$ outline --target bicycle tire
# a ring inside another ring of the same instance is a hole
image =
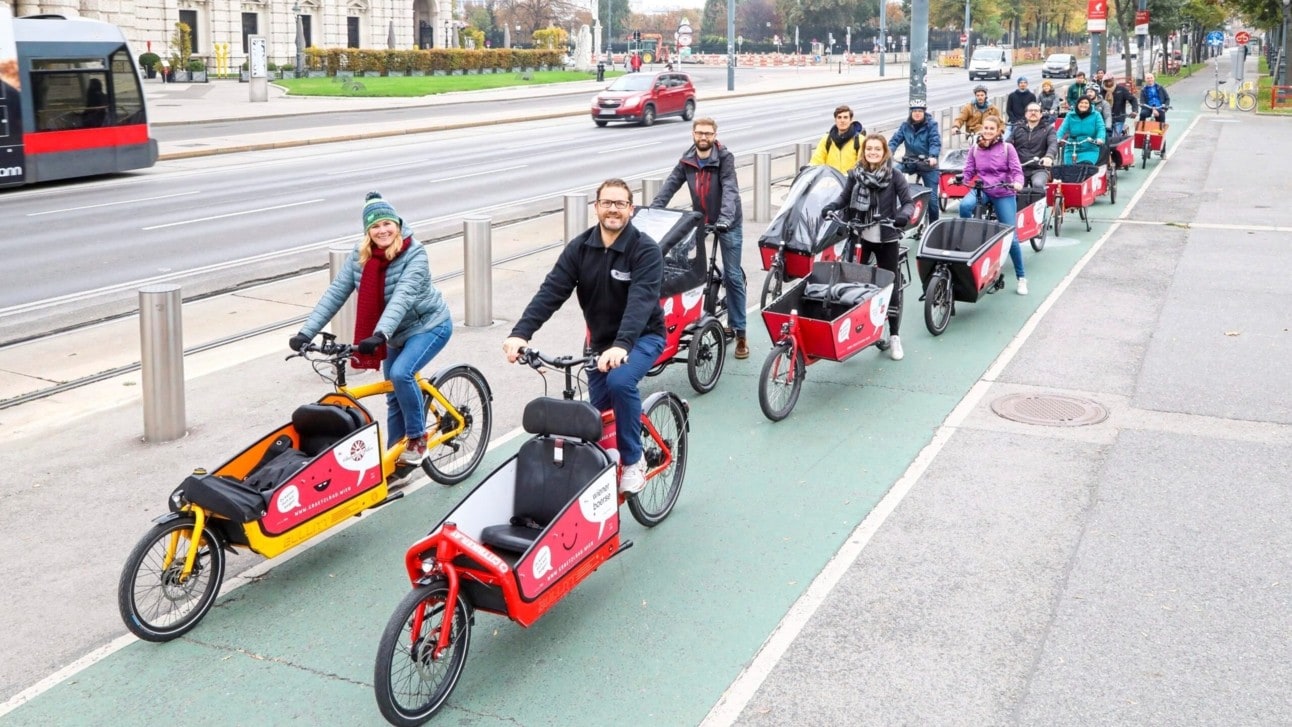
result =
[[[658,397],[644,414],[660,436],[672,457],[672,465],[647,480],[642,491],[626,498],[630,512],[635,520],[644,527],[654,527],[668,517],[677,501],[684,478],[689,450],[689,438],[687,417],[679,399],[671,395]],[[664,452],[643,426],[642,440],[643,454],[649,471],[664,462]]]
[[[761,410],[768,419],[774,422],[783,420],[790,414],[796,404],[800,392],[806,364],[801,350],[790,341],[783,341],[775,346],[765,361],[760,374],[759,391],[759,402]]]
[[[930,283],[925,294],[924,314],[926,327],[933,336],[940,336],[947,329],[952,313],[952,298],[950,278],[943,273],[936,273]]]
[[[1147,163],[1152,152],[1151,145],[1151,138],[1145,137],[1145,144],[1141,151],[1141,168],[1144,169],[1147,167]]]
[[[726,342],[721,324],[714,318],[708,318],[691,337],[688,348],[687,371],[689,381],[693,389],[699,394],[708,393],[715,388],[723,370],[726,352]]]
[[[166,642],[183,635],[195,627],[212,608],[220,588],[225,569],[225,553],[221,542],[211,527],[205,525],[193,571],[185,583],[176,582],[188,550],[181,545],[187,542],[191,548],[194,520],[191,516],[157,524],[137,543],[127,558],[118,585],[118,603],[120,614],[127,628],[140,639],[152,642]],[[156,622],[161,613],[152,613],[140,603],[140,596],[155,592],[157,596],[156,606],[177,605],[179,610],[171,614],[175,619],[164,624]],[[165,541],[173,534],[177,535],[178,543],[171,564],[164,568],[160,567],[167,545]],[[140,577],[148,563],[156,563],[156,582],[144,583],[145,593],[140,592]],[[153,551],[159,544],[162,548],[159,553]],[[180,596],[186,596],[181,604]]]
[[[1110,166],[1108,174],[1109,174],[1109,178],[1108,182],[1109,186],[1109,200],[1110,204],[1116,204],[1117,173],[1114,167]]]
[[[1258,101],[1256,95],[1248,91],[1241,91],[1236,96],[1236,104],[1238,109],[1247,112],[1253,111],[1256,107]]]
[[[1206,92],[1203,100],[1206,107],[1213,110],[1218,110],[1227,100],[1224,93],[1216,89],[1211,89]]]
[[[784,276],[782,268],[778,264],[773,264],[763,282],[760,300],[760,309],[766,309],[769,303],[779,298],[783,291]]]
[[[463,417],[467,425],[460,434],[428,451],[422,463],[423,470],[433,481],[446,485],[456,485],[471,476],[479,465],[487,449],[492,425],[492,411],[489,390],[482,373],[472,367],[463,365],[452,369],[432,383]],[[427,432],[448,432],[456,428],[456,421],[429,393],[423,392],[426,408]]]
[[[437,642],[448,595],[448,583],[442,578],[410,591],[398,604],[381,637],[374,665],[374,694],[382,715],[392,724],[402,727],[414,727],[430,719],[443,705],[454,689],[462,673],[469,650],[471,630],[471,605],[460,591],[453,611],[447,659],[432,660],[429,655]],[[427,681],[426,676],[433,670],[439,674],[439,664],[446,666],[443,673],[427,686],[431,687],[422,702],[407,706],[396,692],[397,686],[403,686],[405,691],[412,691]],[[429,606],[423,609],[422,630],[418,643],[403,643],[404,637],[411,629],[417,610],[425,602]],[[397,676],[407,684],[396,685]]]
[[[1056,194],[1055,199],[1055,204],[1053,208],[1053,226],[1055,237],[1061,236],[1061,231],[1066,213],[1063,198],[1061,194]]]
[[[1049,232],[1050,225],[1048,220],[1041,226],[1040,233],[1029,241],[1034,251],[1039,253],[1044,249]]]

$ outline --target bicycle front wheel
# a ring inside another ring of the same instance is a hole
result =
[[[925,294],[925,308],[924,315],[927,328],[932,335],[937,336],[942,334],[946,329],[950,321],[952,308],[952,294],[950,277],[940,273],[935,275],[930,282]]]
[[[432,480],[447,485],[457,484],[471,475],[479,465],[486,451],[492,426],[492,414],[490,396],[482,374],[473,368],[460,365],[432,384],[465,420],[465,428],[457,435],[428,450],[426,459],[422,463],[423,469]],[[457,421],[442,404],[428,394],[424,394],[429,437],[433,441],[439,436],[453,431],[457,426]]]
[[[678,498],[685,473],[689,448],[687,418],[679,400],[672,396],[660,396],[644,414],[659,437],[658,441],[644,425],[642,435],[643,455],[649,471],[659,467],[667,458],[672,457],[669,466],[647,480],[642,491],[627,498],[629,509],[635,520],[645,527],[653,527],[663,521],[671,512]]]
[[[118,592],[119,611],[127,628],[141,639],[153,642],[169,641],[190,631],[212,608],[220,587],[225,568],[225,552],[210,527],[204,527],[200,538],[195,537],[193,518],[188,517],[155,525],[138,543],[129,555],[119,581]],[[186,578],[181,575],[187,556],[194,547],[197,552],[192,570]],[[167,562],[168,549],[171,553]]]
[[[765,278],[763,283],[760,301],[760,309],[766,309],[769,303],[779,298],[782,292],[784,279],[782,267],[774,264]]]
[[[704,394],[714,389],[722,372],[725,359],[726,343],[721,324],[716,319],[710,318],[692,335],[688,349],[687,371],[690,384],[697,393]]]
[[[1236,104],[1239,109],[1245,112],[1249,112],[1255,109],[1257,105],[1257,99],[1256,95],[1248,91],[1237,93],[1236,100]]]
[[[404,727],[414,727],[430,719],[443,705],[455,687],[464,667],[470,644],[471,607],[460,593],[454,605],[448,606],[448,582],[440,579],[412,591],[401,600],[382,634],[374,668],[375,697],[382,715],[392,724]],[[437,657],[433,656],[446,620],[450,629],[447,649]],[[420,633],[414,634],[413,629],[420,612]]]
[[[779,343],[769,354],[761,370],[759,392],[759,404],[765,416],[773,422],[782,420],[790,414],[796,404],[800,392],[805,370],[805,362],[801,351],[789,341]]]
[[[1216,89],[1212,89],[1207,91],[1204,97],[1204,105],[1210,109],[1217,110],[1225,103],[1226,98],[1224,93]]]

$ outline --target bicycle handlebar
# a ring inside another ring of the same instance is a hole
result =
[[[598,355],[590,355],[579,357],[568,355],[553,357],[547,356],[533,347],[522,347],[519,352],[518,362],[536,369],[546,366],[556,369],[571,370],[577,367],[592,368],[596,367]]]
[[[902,229],[895,225],[896,221],[891,218],[883,218],[867,221],[853,220],[846,218],[839,210],[835,210],[829,213],[830,219],[845,226],[851,231],[862,230],[876,225],[885,226],[895,229]]]
[[[328,360],[335,363],[353,357],[356,352],[356,347],[351,344],[337,343],[331,334],[325,334],[321,343],[308,342],[303,345],[300,350],[287,356],[285,360],[299,357],[311,360]],[[318,354],[318,356],[312,356],[308,354]]]

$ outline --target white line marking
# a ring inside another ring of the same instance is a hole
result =
[[[201,194],[201,191],[192,191],[167,195],[145,198],[115,202],[105,203],[31,213],[29,213],[25,216],[31,217],[66,212],[100,208],[104,207],[142,202],[161,200],[190,195]]]
[[[599,154],[603,154],[616,153],[621,151],[659,145],[663,143],[662,141],[655,141],[657,142],[652,142],[635,145],[625,146],[618,146],[597,152]]]
[[[1125,224],[1151,226],[1170,226],[1185,229],[1206,229],[1230,231],[1269,232],[1292,232],[1292,227],[1283,226],[1253,225],[1238,223],[1207,223],[1139,220],[1123,220]]]
[[[299,202],[254,209],[195,219],[140,228],[144,231],[147,231],[204,222],[232,217],[305,205],[324,201],[323,197]]]
[[[495,169],[481,171],[450,177],[429,180],[430,183],[437,183],[451,181],[501,172],[507,172],[525,168],[530,165],[519,165]]]
[[[762,684],[842,577],[860,556],[866,546],[935,460],[957,429],[983,398],[998,376],[1013,359],[1043,318],[1089,262],[1120,227],[1116,221],[1087,251],[1036,310],[980,379],[957,405],[896,483],[852,533],[764,642],[752,661],[723,694],[702,722],[700,727],[716,727],[734,724]],[[1127,213],[1139,200],[1163,167],[1159,165],[1132,199],[1123,214]],[[1181,142],[1196,125],[1196,120],[1180,137]]]
[[[382,165],[370,166],[359,168],[354,168],[330,172],[325,176],[332,176],[345,175],[370,171],[400,167],[410,166],[429,163],[428,160],[417,160],[415,161],[407,161]]]

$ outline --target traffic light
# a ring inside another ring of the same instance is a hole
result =
[[[641,31],[637,30],[633,31],[633,40],[636,41],[640,41],[641,39]]]

